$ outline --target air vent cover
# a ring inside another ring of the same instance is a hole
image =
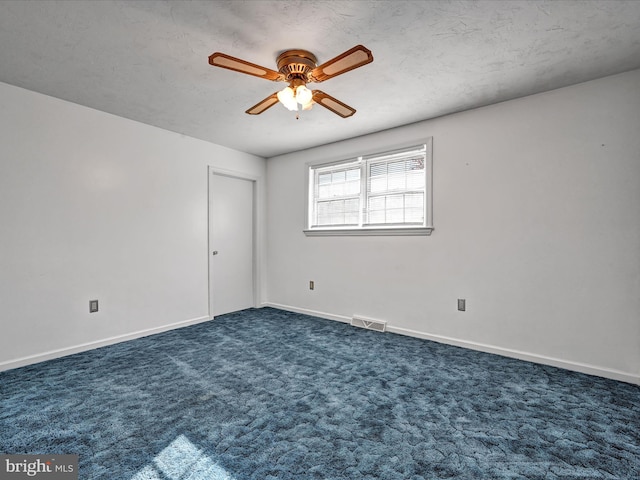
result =
[[[354,315],[351,321],[351,325],[358,327],[381,332],[385,332],[386,328],[386,321],[378,320]]]

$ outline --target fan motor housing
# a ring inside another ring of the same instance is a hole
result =
[[[312,53],[305,50],[287,50],[280,54],[277,59],[277,63],[278,71],[285,76],[286,80],[290,81],[297,78],[308,81],[310,72],[317,67],[317,59]]]

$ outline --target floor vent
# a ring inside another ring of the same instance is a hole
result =
[[[385,332],[386,328],[386,321],[372,319],[364,317],[357,316],[353,315],[351,322],[352,326],[373,330],[381,332]]]

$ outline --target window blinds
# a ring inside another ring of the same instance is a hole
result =
[[[426,167],[426,143],[416,146],[382,154],[365,156],[343,162],[325,166],[310,167],[310,216],[309,228],[317,228],[418,227],[425,225],[427,172]]]

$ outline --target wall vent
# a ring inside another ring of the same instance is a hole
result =
[[[352,326],[373,330],[381,332],[385,332],[386,328],[386,321],[379,320],[358,316],[354,315],[352,318],[351,323]]]

